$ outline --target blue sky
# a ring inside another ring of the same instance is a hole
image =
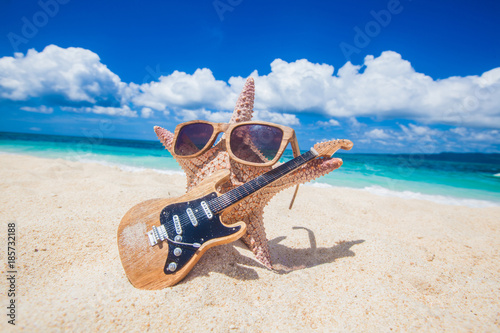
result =
[[[286,124],[296,129],[301,147],[305,149],[321,139],[348,138],[354,141],[356,152],[399,152],[432,153],[447,151],[500,152],[500,3],[496,1],[426,1],[422,0],[356,1],[255,1],[241,0],[177,1],[86,1],[70,0],[8,1],[0,1],[0,131],[9,131],[154,140],[153,126],[158,125],[172,130],[178,122],[199,118],[220,121],[227,121],[245,79],[251,75],[256,81],[256,118]]]

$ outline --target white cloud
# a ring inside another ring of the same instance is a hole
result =
[[[450,132],[453,133],[457,134],[461,136],[465,136],[467,133],[467,129],[462,127],[458,127],[456,128],[450,129]]]
[[[323,127],[340,126],[340,124],[337,120],[333,119],[328,120],[330,121],[318,121],[316,124],[319,126]]]
[[[255,120],[266,121],[288,126],[300,125],[300,122],[296,115],[292,114],[284,113],[272,112],[265,110],[255,110],[252,119]]]
[[[348,120],[348,122],[350,126],[350,128],[354,130],[354,131],[358,131],[367,125],[361,123],[354,117],[350,117]]]
[[[188,121],[192,120],[201,119],[208,120],[214,122],[228,122],[232,116],[230,112],[211,111],[204,108],[194,110],[186,109],[175,109],[175,117],[180,121]]]
[[[170,75],[166,76],[161,76],[158,81],[143,84],[138,87],[139,92],[131,98],[135,105],[144,106],[157,110],[163,110],[168,107],[173,108],[197,109],[201,108],[229,110],[234,107],[234,101],[236,101],[237,95],[224,81],[216,80],[209,69],[198,69],[191,75],[183,72],[175,71]]]
[[[391,136],[382,129],[374,129],[370,131],[365,133],[365,136],[371,139],[382,139],[382,140],[391,138]]]
[[[44,105],[42,105],[38,107],[21,107],[20,109],[25,111],[32,112],[47,114],[52,114],[54,109],[52,107],[48,107]]]
[[[369,126],[363,123],[358,123],[361,130],[354,130],[350,131],[350,136],[357,145],[361,144],[369,148],[373,143],[391,147],[388,151],[397,151],[406,153],[429,154],[444,151],[471,152],[475,151],[488,152],[498,152],[498,146],[500,143],[500,130],[494,129],[483,129],[456,127],[447,129],[440,129],[430,128],[426,126],[419,126],[411,123],[406,126],[400,124],[399,128],[391,129],[385,129],[375,128],[368,130],[362,130]]]
[[[252,74],[256,83],[256,95],[255,108],[258,116],[262,119],[294,125],[300,123],[296,115],[303,112],[319,113],[331,118],[328,125],[337,126],[336,119],[344,118],[355,127],[355,117],[369,117],[376,120],[387,119],[409,119],[425,125],[434,124],[443,124],[466,128],[474,127],[500,128],[500,67],[478,75],[435,80],[425,74],[416,72],[408,60],[404,60],[397,52],[387,51],[377,57],[366,56],[363,65],[354,65],[348,62],[335,73],[334,66],[312,63],[305,59],[289,63],[278,58],[272,62],[270,74],[261,75],[255,70]],[[41,53],[31,49],[26,55],[18,53],[13,57],[0,57],[0,102],[7,101],[31,111],[34,105],[46,105],[47,111],[56,106],[65,107],[72,111],[102,113],[119,116],[133,116],[152,117],[157,110],[167,115],[171,112],[182,112],[178,117],[189,118],[193,116],[217,119],[221,119],[231,112],[245,79],[241,77],[231,77],[227,82],[216,79],[210,69],[202,68],[191,74],[178,71],[162,76],[156,81],[144,84],[124,83],[101,62],[97,54],[82,48],[64,48],[49,44]],[[405,134],[432,138],[427,126],[414,127],[409,126]]]
[[[187,109],[174,109],[175,118],[179,121],[188,121],[198,119],[202,119],[217,122],[227,122],[231,119],[232,112],[220,111],[211,111],[204,108],[203,108],[193,110]],[[263,110],[255,110],[253,114],[252,120],[268,121],[288,126],[300,125],[300,122],[296,115],[271,112]]]
[[[420,126],[413,124],[410,123],[408,126],[400,125],[399,126],[406,135],[409,138],[414,139],[418,138],[420,140],[429,141],[433,141],[432,137],[438,135],[439,135],[440,131],[426,126]]]
[[[431,134],[436,130],[429,129],[431,128],[424,126],[418,126],[413,124],[409,124],[409,129],[410,127],[411,131],[417,135],[421,136]]]
[[[271,64],[271,74],[260,76],[256,70],[249,75],[254,78],[256,87],[256,108],[261,109],[271,109],[271,111],[315,111],[324,112],[325,104],[331,89],[331,80],[334,70],[333,66],[325,64],[315,64],[303,59],[288,63],[280,59],[276,59]],[[229,80],[230,85],[240,84],[244,79],[240,77],[234,77]]]
[[[33,49],[29,50],[25,56],[17,52],[14,57],[6,57],[0,58],[0,98],[15,101],[28,101],[33,99],[49,101],[63,105],[81,103],[114,106],[119,103],[122,92],[126,84],[120,81],[119,77],[102,64],[97,54],[83,48],[70,48],[64,49],[54,45],[49,45],[42,52],[38,52]]]
[[[470,132],[468,136],[468,140],[476,142],[486,142],[492,144],[499,144],[500,142],[500,132],[497,130],[488,130],[484,131],[485,130],[481,131]]]
[[[136,111],[131,110],[129,106],[115,107],[110,107],[95,106],[91,107],[61,107],[61,110],[64,111],[79,113],[92,113],[109,115],[113,116],[117,116],[136,117],[138,116]]]
[[[150,108],[144,107],[143,109],[142,107],[141,113],[141,117],[144,118],[150,118],[154,113],[152,109]]]
[[[376,58],[372,56],[366,56],[363,66],[355,66],[348,62],[333,76],[333,66],[314,64],[303,59],[290,63],[277,59],[271,65],[271,74],[261,76],[256,72],[251,73],[256,83],[256,107],[291,112],[316,112],[335,117],[358,117],[362,116],[383,119],[399,118],[416,120],[426,124],[439,123],[463,126],[500,127],[500,68],[493,69],[480,76],[452,77],[436,81],[424,74],[416,72],[408,61],[402,59],[398,52],[386,51]],[[241,82],[242,78],[230,78],[229,83]]]

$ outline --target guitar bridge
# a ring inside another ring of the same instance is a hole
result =
[[[154,226],[153,225],[152,230],[147,233],[149,240],[150,245],[153,246],[158,245],[159,241],[163,241],[167,239],[168,238],[166,230],[164,225],[162,223],[162,225],[158,227]]]

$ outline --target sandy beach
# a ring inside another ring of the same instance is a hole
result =
[[[117,227],[123,215],[134,205],[147,199],[175,197],[185,193],[185,178],[181,175],[160,174],[153,171],[127,172],[118,168],[96,164],[4,154],[0,156],[0,203],[2,276],[6,276],[7,223],[15,222],[17,233],[16,327],[7,323],[7,280],[3,277],[0,284],[3,310],[0,331],[54,332],[61,331],[158,331],[181,332],[204,331],[228,332],[371,331],[412,331],[485,332],[500,331],[500,208],[472,208],[438,204],[425,201],[378,196],[361,190],[301,186],[293,210],[287,210],[294,189],[279,193],[265,209],[265,225],[276,272],[270,271],[258,262],[241,241],[210,249],[185,279],[176,286],[157,291],[137,290],[129,283],[122,268],[117,247]]]

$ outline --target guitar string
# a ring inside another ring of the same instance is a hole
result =
[[[187,214],[188,213],[183,213],[178,215],[180,224],[181,225],[181,229],[192,224],[191,220]],[[172,220],[171,222],[169,219],[169,222],[167,226],[167,230],[169,234],[177,235],[177,230],[175,229],[175,225]],[[205,216],[204,212],[200,208],[197,213],[195,208],[195,212],[194,210],[193,213],[195,217],[198,221],[202,220]]]
[[[277,168],[272,170],[267,173],[256,178],[251,181],[236,188],[220,196],[209,201],[211,207],[215,208],[215,211],[219,212],[238,201],[268,185],[278,179],[302,165],[315,158],[317,156],[310,151],[307,152],[288,162]],[[249,186],[251,188],[251,192],[246,191]],[[255,184],[257,189],[253,188]],[[248,192],[246,194],[242,191]],[[258,184],[262,182],[262,184]]]
[[[263,188],[292,171],[316,157],[311,151],[305,153],[282,165],[230,191],[220,196],[210,200],[207,203],[210,209],[214,213],[218,213],[233,204]],[[181,228],[186,226],[192,223],[186,212],[182,214],[178,215]],[[172,220],[172,223],[167,223],[165,227],[166,227],[168,234],[177,234],[175,226]],[[206,216],[202,209],[192,213],[194,213],[197,220],[202,219]]]

